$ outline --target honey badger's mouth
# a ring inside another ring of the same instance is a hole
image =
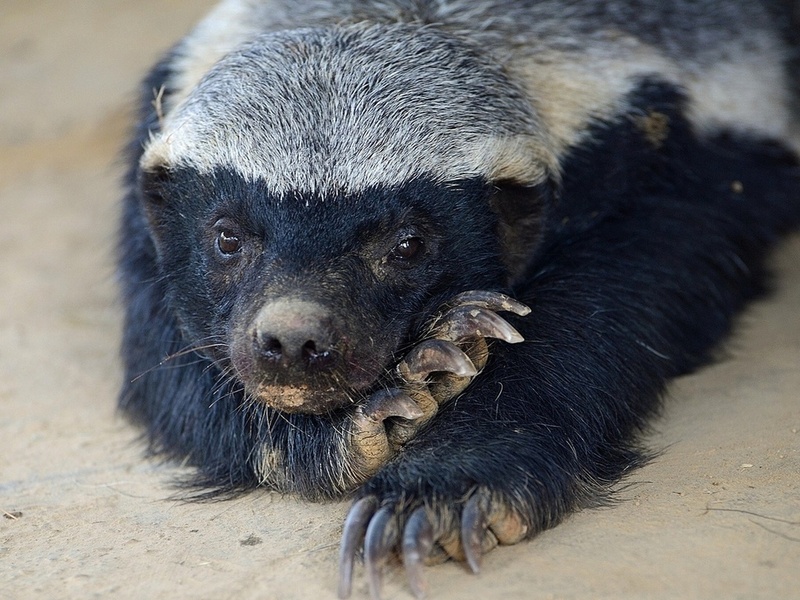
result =
[[[356,404],[381,386],[383,381],[389,377],[393,371],[391,360],[384,366],[358,369],[359,377],[349,376],[342,372],[309,375],[308,377],[270,377],[268,382],[256,372],[244,379],[245,389],[249,397],[277,410],[288,413],[324,414],[331,413],[339,409]],[[246,380],[261,379],[257,383],[249,384]]]
[[[361,375],[356,381],[343,375],[335,376],[311,377],[306,380],[297,380],[289,382],[261,382],[251,387],[244,385],[250,397],[274,409],[288,413],[327,414],[358,403],[380,387],[393,371],[389,362],[385,368],[371,369],[369,374],[360,369]]]
[[[275,385],[261,384],[250,394],[255,398],[274,409],[289,413],[303,413],[318,414],[329,413],[350,403],[350,394],[336,387],[331,387],[327,389],[318,389],[309,385],[298,384],[292,385]]]

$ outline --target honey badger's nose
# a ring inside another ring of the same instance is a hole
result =
[[[280,299],[268,303],[261,308],[255,320],[254,337],[254,352],[267,370],[279,367],[295,371],[329,371],[336,367],[341,357],[339,352],[335,349],[336,335],[329,313],[322,305],[313,302],[290,299]]]
[[[274,331],[260,332],[256,339],[257,351],[265,362],[288,367],[300,367],[322,371],[329,370],[334,367],[337,361],[338,353],[327,344],[316,339],[305,339],[315,332],[298,331],[278,332]]]

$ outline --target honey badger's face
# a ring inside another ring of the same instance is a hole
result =
[[[486,205],[487,185],[475,180],[442,187],[421,181],[390,189],[369,189],[357,194],[321,200],[302,195],[275,197],[260,182],[249,183],[227,169],[204,175],[186,169],[147,186],[159,207],[153,207],[161,264],[169,285],[171,305],[179,315],[186,336],[226,368],[230,368],[251,395],[284,411],[323,412],[357,400],[373,387],[421,322],[457,289],[496,287],[502,280],[493,229],[494,220]]]
[[[188,340],[242,383],[248,394],[284,411],[321,413],[354,402],[380,384],[380,378],[439,304],[461,290],[498,288],[505,282],[496,214],[490,207],[495,181],[506,178],[533,185],[544,181],[549,166],[531,110],[503,74],[453,39],[423,28],[375,26],[291,32],[263,37],[223,59],[194,90],[166,114],[160,133],[149,143],[141,163],[141,193],[171,305]]]

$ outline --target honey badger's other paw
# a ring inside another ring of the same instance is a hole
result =
[[[425,382],[431,395],[436,401],[437,407],[455,396],[466,388],[478,372],[485,366],[488,356],[487,338],[499,339],[509,343],[519,343],[524,339],[511,325],[496,313],[502,311],[524,316],[530,313],[530,308],[504,294],[476,290],[462,293],[453,298],[432,320],[422,342],[413,348],[399,364],[396,370],[404,382],[413,389],[416,384]]]
[[[349,426],[349,444],[357,457],[353,464],[353,478],[355,483],[360,483],[373,474],[382,466],[435,415],[439,407],[462,392],[485,366],[488,356],[487,338],[495,338],[510,343],[519,343],[524,339],[511,325],[496,313],[500,311],[512,312],[523,317],[531,311],[528,307],[501,293],[484,291],[469,291],[458,295],[444,305],[431,322],[422,340],[410,350],[397,367],[398,386],[377,391],[353,411]]]
[[[426,504],[390,503],[380,504],[376,496],[367,496],[354,503],[345,522],[340,552],[338,593],[341,599],[349,597],[352,586],[352,575],[355,556],[362,546],[371,597],[376,600],[380,597],[383,569],[388,560],[394,556],[400,559],[407,574],[412,591],[417,598],[425,597],[426,588],[422,565],[441,562],[450,558],[467,563],[473,572],[479,572],[482,555],[500,544],[515,544],[527,536],[531,526],[502,498],[481,488],[475,491],[462,503],[431,502]]]

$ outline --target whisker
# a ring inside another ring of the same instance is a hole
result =
[[[208,340],[212,340],[217,336],[209,336],[195,343],[190,344],[165,356],[161,361],[135,376],[131,381],[133,383],[156,370],[162,368],[168,363],[178,358],[192,354],[198,354],[204,350],[219,348],[227,349],[230,346],[224,342],[208,342]],[[171,365],[167,368],[176,367],[181,367],[199,363],[205,360],[209,360],[212,364],[216,364],[217,361],[208,357],[200,355],[196,361],[175,365]]]

